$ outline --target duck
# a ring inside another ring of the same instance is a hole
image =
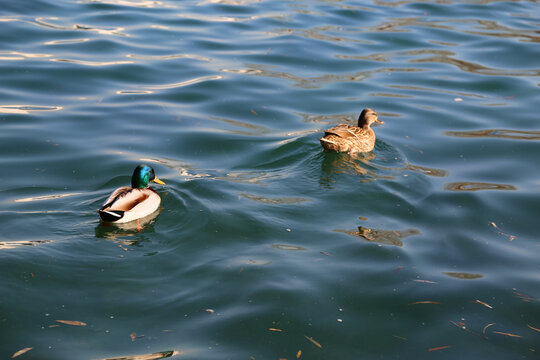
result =
[[[359,116],[357,126],[348,125],[344,124],[340,124],[325,131],[324,136],[319,140],[323,148],[330,151],[339,152],[345,152],[353,154],[358,153],[364,153],[372,151],[374,147],[376,138],[374,131],[369,127],[375,122],[381,124],[385,123],[379,120],[377,112],[370,108],[364,108]]]
[[[140,219],[149,215],[156,211],[159,208],[161,201],[160,195],[152,188],[148,186],[150,182],[165,185],[165,183],[156,177],[155,173],[153,168],[145,164],[140,164],[134,170],[131,181],[131,187],[126,186],[116,189],[107,199],[98,211],[100,217],[104,222],[113,223],[124,223]]]

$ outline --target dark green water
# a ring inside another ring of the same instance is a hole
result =
[[[31,348],[17,359],[237,359],[533,359],[540,353],[540,207],[540,7],[536,1],[273,1],[241,0],[177,1],[120,0],[4,0],[0,9],[0,276],[0,359],[7,359],[20,350]],[[96,211],[114,188],[128,184],[135,165],[150,163],[167,186],[158,186],[163,210],[139,231],[130,225],[120,228],[100,225]],[[361,157],[324,153],[318,142],[322,130],[338,123],[353,123],[364,106],[376,109],[385,124],[374,129],[378,137],[374,153]]]

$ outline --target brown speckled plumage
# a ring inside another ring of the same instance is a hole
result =
[[[323,148],[330,151],[354,153],[372,151],[374,147],[376,137],[374,132],[370,127],[373,122],[377,122],[383,124],[384,122],[378,120],[378,115],[374,110],[366,108],[361,113],[358,120],[358,126],[354,126],[341,124],[325,131],[325,135],[320,140],[321,144]]]

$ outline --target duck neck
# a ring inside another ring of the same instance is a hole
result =
[[[149,181],[147,176],[142,177],[142,179],[140,175],[133,174],[132,179],[131,185],[132,183],[132,188],[140,188],[140,189],[148,187],[148,185]]]

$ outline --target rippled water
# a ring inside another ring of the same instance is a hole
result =
[[[274,1],[242,0],[176,1],[125,0],[4,1],[0,10],[0,161],[2,168],[0,262],[0,357],[27,359],[341,359],[534,359],[540,350],[540,273],[538,232],[540,176],[539,156],[540,12],[537,1]],[[150,163],[167,185],[159,188],[163,209],[139,231],[132,225],[115,227],[99,224],[96,210],[115,187],[127,185],[135,165]],[[318,142],[322,130],[338,123],[353,123],[363,107],[375,108],[386,124],[376,127],[376,150],[364,156],[324,153]]]

